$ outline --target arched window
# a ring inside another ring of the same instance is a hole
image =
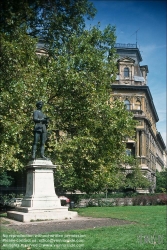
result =
[[[140,101],[136,101],[135,108],[137,110],[141,110],[141,102]]]
[[[124,69],[124,77],[129,77],[129,69],[130,68],[126,67]]]
[[[127,110],[131,110],[130,109],[131,104],[130,104],[129,100],[126,99],[124,102],[124,104]]]

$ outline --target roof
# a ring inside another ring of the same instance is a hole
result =
[[[138,63],[142,61],[142,58],[140,52],[138,48],[134,46],[119,46],[115,45],[114,47],[115,47],[117,54],[121,57],[127,57],[125,56],[131,57],[129,58],[136,57],[138,62]]]

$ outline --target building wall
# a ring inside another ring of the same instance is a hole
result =
[[[136,136],[135,140],[131,140],[127,141],[127,148],[129,148],[130,152],[133,152],[134,156],[139,159],[141,170],[146,177],[151,181],[152,185],[151,192],[153,192],[155,188],[156,184],[156,169],[162,171],[163,167],[166,166],[166,147],[160,134],[157,130],[156,125],[159,119],[153,101],[149,88],[147,85],[147,81],[148,65],[140,66],[140,63],[142,60],[139,50],[135,46],[131,48],[124,46],[126,47],[116,47],[119,58],[117,62],[118,70],[118,74],[116,80],[112,85],[112,89],[111,102],[118,99],[124,102],[128,110],[134,114],[134,118],[137,122],[136,131]]]

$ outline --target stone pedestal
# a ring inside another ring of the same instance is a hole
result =
[[[15,211],[11,211],[7,212],[7,217],[13,219],[24,222],[38,220],[66,219],[70,218],[77,217],[77,212],[68,211],[68,207],[62,206],[60,200],[57,196],[55,192],[53,171],[56,167],[50,160],[36,159],[38,160],[30,161],[27,167],[27,178],[26,193],[23,199],[21,207],[16,208]]]

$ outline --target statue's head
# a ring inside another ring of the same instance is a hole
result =
[[[37,101],[36,106],[36,107],[41,106],[43,106],[43,102],[41,101]]]

